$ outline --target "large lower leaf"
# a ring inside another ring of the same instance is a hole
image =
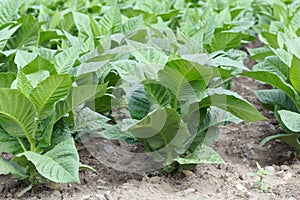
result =
[[[176,161],[180,164],[197,164],[201,163],[210,164],[215,164],[224,163],[223,159],[221,158],[219,154],[210,147],[203,144],[204,145],[199,145],[196,149],[185,157],[179,157],[173,160]]]
[[[71,87],[72,83],[71,79],[69,75],[54,75],[47,78],[47,79],[43,81],[35,88],[31,94],[31,98],[37,109],[39,115],[39,119],[41,120],[48,116],[54,109],[55,103],[64,98],[68,95],[69,88]]]
[[[155,160],[163,162],[167,165],[171,163],[174,158],[183,153],[187,150],[188,144],[186,143],[191,136],[188,130],[186,125],[182,122],[180,117],[176,111],[169,108],[158,108],[152,112],[146,117],[140,121],[136,124],[127,129],[139,140],[146,145],[146,150],[153,156]]]
[[[296,107],[294,103],[283,91],[276,89],[270,89],[268,90],[261,90],[255,91],[255,93],[257,97],[263,104],[270,105],[272,106],[272,110],[274,110],[274,105],[278,104],[280,106],[285,109],[293,111],[297,111],[297,105]]]
[[[2,88],[0,91],[1,100],[0,98],[0,124],[7,133],[13,137],[22,137],[22,138],[26,137],[32,145],[35,145],[34,142],[36,127],[35,121],[36,111],[31,101],[23,94],[20,91],[16,90]]]
[[[25,171],[16,163],[11,160],[7,160],[3,158],[0,155],[0,175],[3,175],[10,174],[14,177],[19,179],[23,179],[28,178],[28,177]]]
[[[73,139],[69,139],[63,142],[62,142],[56,146],[50,151],[42,155],[36,153],[31,151],[27,151],[21,154],[17,155],[19,157],[24,156],[30,161],[34,164],[38,172],[44,177],[54,182],[61,183],[75,182],[78,183],[80,182],[78,175],[79,167],[79,157]]]
[[[275,87],[281,90],[287,94],[294,102],[296,104],[297,104],[297,100],[296,102],[297,96],[296,92],[297,93],[293,88],[293,87],[285,82],[277,75],[273,73],[265,71],[255,71],[251,72],[247,72],[240,74],[263,82],[270,84]]]

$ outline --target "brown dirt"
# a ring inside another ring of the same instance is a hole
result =
[[[196,200],[235,199],[268,200],[277,200],[281,199],[290,200],[300,199],[300,163],[299,159],[289,147],[279,141],[272,141],[263,147],[258,146],[262,139],[271,134],[279,133],[281,131],[272,115],[263,109],[252,91],[268,87],[250,79],[243,77],[239,77],[233,81],[232,90],[237,92],[257,107],[269,120],[252,123],[246,123],[234,124],[221,127],[222,132],[217,142],[214,143],[213,147],[222,157],[226,163],[217,165],[202,164],[198,165],[195,172],[186,177],[179,176],[171,177],[161,173],[143,176],[136,174],[116,171],[102,164],[90,153],[85,148],[79,147],[79,151],[82,162],[95,168],[97,172],[87,171],[80,172],[81,184],[70,184],[54,185],[55,189],[50,189],[46,187],[37,188],[26,194],[20,199],[33,200],[37,199],[54,200],[133,200],[153,200],[157,199],[166,200]],[[274,175],[266,176],[265,181],[271,188],[272,192],[264,192],[258,188],[254,188],[250,185],[259,178],[257,177],[249,177],[248,172],[257,172],[256,162],[270,170],[274,171]],[[6,176],[0,176],[0,199],[15,199],[14,196],[24,185],[20,184]]]

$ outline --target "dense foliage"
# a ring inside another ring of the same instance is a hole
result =
[[[297,18],[290,19],[290,15],[296,15],[292,5],[285,5],[281,0],[277,5],[267,1],[248,1],[218,0],[198,1],[171,0],[139,1],[59,0],[43,1],[1,0],[0,5],[0,150],[0,174],[10,174],[21,179],[29,179],[33,184],[46,181],[61,182],[79,182],[78,171],[81,165],[74,141],[75,136],[86,135],[124,141],[132,144],[142,143],[145,151],[169,170],[177,170],[178,166],[202,163],[222,163],[222,159],[210,146],[219,134],[218,126],[223,124],[256,121],[265,119],[254,107],[236,93],[229,91],[231,79],[243,71],[249,71],[242,62],[248,55],[240,49],[241,45],[250,42],[256,38],[257,30],[264,26],[265,31],[259,32],[261,39],[269,46],[251,51],[252,58],[261,61],[253,71],[243,74],[271,84],[287,93],[285,94],[276,90],[258,93],[261,100],[263,95],[288,95],[289,104],[284,103],[284,110],[276,108],[276,112],[285,126],[293,132],[294,139],[300,131],[297,126],[284,124],[287,111],[298,117],[299,99],[299,69],[296,48],[290,49],[285,48],[288,43],[297,42]],[[286,26],[289,33],[296,35],[278,34],[278,42],[273,34]],[[113,112],[125,108],[127,117],[120,119]],[[289,8],[291,14],[285,17],[285,13],[279,8],[282,3]],[[280,23],[271,23],[277,19]]]

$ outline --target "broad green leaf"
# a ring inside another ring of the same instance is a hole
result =
[[[92,133],[96,131],[101,130],[108,121],[110,121],[110,119],[94,111],[87,107],[86,107],[82,109],[75,109],[74,114],[74,116],[75,130],[81,134],[88,133]]]
[[[13,161],[11,159],[10,161],[3,159],[5,158],[0,157],[0,175],[5,175],[10,174],[14,177],[19,179],[23,179],[28,178],[28,176],[24,170]]]
[[[130,82],[139,82],[146,79],[145,76],[145,75],[141,67],[140,68],[140,64],[135,61],[129,60],[119,60],[121,61],[117,61],[110,63],[112,66],[118,73],[123,80]]]
[[[252,72],[246,72],[241,74],[241,75],[256,79],[257,80],[270,84],[275,87],[285,92],[294,102],[296,106],[297,101],[296,100],[296,92],[291,85],[290,85],[285,82],[279,77],[275,74],[270,72],[264,71],[254,71]]]
[[[19,157],[24,156],[30,161],[34,164],[38,172],[44,177],[54,182],[59,183],[65,183],[74,182],[79,183],[80,181],[78,176],[79,166],[79,157],[73,139],[69,139],[60,143],[51,150],[46,153],[42,155],[36,153],[31,151],[27,151],[21,154],[17,155]]]
[[[243,63],[232,59],[227,57],[220,56],[218,57],[213,59],[213,61],[216,65],[221,66],[225,66],[232,67],[244,70],[248,70],[248,69]]]
[[[32,101],[35,105],[38,113],[39,115],[39,120],[41,120],[48,116],[51,112],[52,113],[55,107],[55,103],[59,101],[59,100],[67,97],[69,89],[70,88],[72,84],[71,79],[68,75],[54,75],[49,77],[38,85],[32,92],[30,96],[31,96]]]
[[[14,61],[16,64],[18,68],[18,69],[22,68],[36,58],[36,53],[31,53],[27,51],[19,50],[18,51],[17,49],[16,54]]]
[[[194,120],[195,119],[193,118],[188,120],[188,124],[190,132],[195,132],[192,128],[196,129],[196,134],[194,138],[193,137],[193,141],[189,147],[189,150],[192,151],[198,146],[202,144],[209,146],[217,139],[220,133],[218,126],[222,126],[227,124],[234,123],[238,124],[238,123],[242,122],[242,120],[234,116],[231,113],[213,106],[208,109],[207,110],[206,115],[204,120],[199,125],[199,120]],[[197,123],[193,124],[194,121]],[[190,116],[193,117],[193,115]]]
[[[11,28],[11,26],[8,26],[4,28],[1,30],[0,31],[0,50],[3,50],[7,42],[7,40],[11,38],[11,37],[20,26],[21,25],[16,26]]]
[[[18,0],[2,0],[0,3],[0,27],[12,21],[17,14],[18,4]]]
[[[247,51],[249,52],[250,56],[251,59],[253,60],[264,61],[265,58],[269,56],[274,55],[274,54],[270,48],[268,47],[261,47],[252,49],[248,48]]]
[[[107,82],[106,84],[98,85],[83,85],[85,86],[72,87],[68,96],[66,100],[60,101],[56,104],[55,109],[55,114],[53,123],[57,122],[60,119],[73,110],[73,109],[82,104],[96,99],[97,98],[101,97],[105,94],[107,87]]]
[[[30,98],[30,95],[33,89],[33,87],[22,70],[20,70],[17,75],[17,80],[16,78],[17,84],[17,89],[21,91],[26,97]]]
[[[105,124],[102,128],[102,129],[91,133],[90,136],[93,137],[99,137],[108,139],[113,140],[119,140],[124,141],[129,144],[133,144],[137,142],[136,138],[130,133],[128,131],[124,130],[121,129],[120,124],[110,125],[112,124]]]
[[[51,75],[57,74],[56,73],[56,69],[52,63],[44,58],[40,56],[37,56],[36,58],[25,66],[24,65],[23,71],[25,74],[29,74],[37,72],[41,70],[45,70],[49,71]]]
[[[268,90],[261,90],[255,91],[255,93],[259,100],[263,103],[268,105],[271,104],[277,104],[281,106],[282,108],[293,111],[297,111],[297,108],[294,103],[283,91],[276,89],[270,89]],[[274,110],[274,106],[273,109],[271,110]]]
[[[121,14],[119,9],[118,6],[114,5],[105,13],[99,22],[98,25],[100,27],[100,31],[101,35],[105,35],[114,33],[118,33],[121,32],[122,27],[122,23]]]
[[[201,65],[190,62],[185,60],[180,59],[178,60],[173,60],[168,62],[163,70],[159,71],[158,75],[161,82],[163,86],[170,90],[177,98],[184,101],[190,100],[195,97],[195,92],[200,92],[205,90],[210,80],[215,76],[216,76],[217,70],[211,67],[205,67]]]
[[[128,130],[139,140],[146,146],[146,150],[149,154],[153,156],[155,160],[159,160],[166,165],[170,164],[174,158],[186,151],[188,144],[185,142],[191,137],[186,125],[182,122],[180,117],[176,111],[169,108],[158,108],[152,112],[146,117],[135,125],[131,126]]]
[[[140,120],[145,117],[149,113],[150,109],[150,103],[147,98],[146,93],[143,86],[140,86],[129,94],[128,95],[129,102],[128,103],[128,107],[131,117],[131,118]]]
[[[153,48],[149,47],[151,48],[141,48],[133,49],[132,52],[131,52],[138,61],[144,63],[148,65],[148,67],[156,68],[158,68],[153,70],[154,72],[157,71],[162,68],[161,66],[165,65],[168,59],[168,58],[164,52],[158,49]],[[159,66],[154,66],[156,65],[161,65]]]
[[[33,88],[36,88],[39,83],[40,83],[49,77],[50,75],[49,71],[43,70],[39,70],[41,71],[37,71],[37,72],[26,75],[27,80],[29,81]]]
[[[217,164],[224,163],[224,162],[220,155],[210,147],[203,144],[204,145],[199,145],[193,152],[182,158],[182,157],[175,158],[174,161],[176,161],[180,164],[197,164],[201,163],[210,164]]]
[[[20,28],[13,34],[13,38],[10,39],[7,44],[8,49],[21,49],[28,50],[38,46],[39,40],[39,22],[32,15],[28,15],[22,17],[17,21],[22,24]]]
[[[240,46],[241,38],[241,33],[237,32],[219,32],[218,34],[217,32],[211,42],[210,47],[210,52],[212,52],[220,50],[228,50],[232,48],[236,48]]]
[[[223,90],[212,90],[209,96],[203,99],[199,102],[199,108],[203,108],[211,106],[215,106],[222,109],[227,111],[239,118],[248,122],[250,122],[262,120],[266,119],[263,115],[256,110],[254,106],[253,106],[245,100],[240,97],[235,93],[229,91]]]
[[[11,136],[5,132],[1,127],[0,130],[0,152],[4,152],[15,155],[15,154],[20,153],[26,150],[28,147],[28,142],[26,142],[20,138],[16,138]],[[26,149],[23,149],[22,146],[26,148]]]
[[[84,38],[93,38],[92,31],[90,23],[90,18],[86,15],[81,13],[75,12],[73,12],[74,21],[77,28],[79,32],[79,37]]]
[[[279,110],[278,113],[281,119],[281,120],[288,129],[294,132],[300,133],[300,123],[299,125],[300,118],[300,114],[298,113],[287,110]]]
[[[143,82],[145,89],[145,90],[154,100],[157,104],[163,107],[167,106],[167,105],[171,104],[172,99],[171,96],[170,92],[160,83],[156,81],[152,80],[147,80]]]
[[[0,94],[1,98],[0,103],[0,122],[2,127],[7,133],[13,137],[27,138],[31,145],[34,143],[35,134],[36,128],[35,119],[36,111],[31,101],[23,94],[19,90],[6,89],[2,88],[4,89],[0,89]]]
[[[0,73],[0,88],[10,88],[11,86],[11,85],[16,78],[16,75],[13,73]]]
[[[134,30],[140,28],[144,28],[144,23],[142,15],[138,15],[140,16],[130,18],[122,25],[122,29],[126,34],[126,32]]]
[[[269,46],[270,46],[275,49],[279,48],[278,42],[277,39],[277,35],[269,33],[270,32],[263,32],[262,35],[266,40]]]
[[[281,77],[285,80],[288,80],[289,78],[289,68],[279,57],[275,56],[270,56],[266,58],[264,63],[262,64],[264,65],[263,69],[266,71],[274,73]],[[257,70],[255,69],[253,68],[253,70]],[[259,69],[258,71],[260,71]]]
[[[294,88],[300,93],[300,59],[295,56],[294,55],[290,69],[290,80]]]
[[[56,55],[55,58],[55,64],[56,70],[58,74],[69,74],[69,73],[75,62],[78,58],[80,53],[81,47],[79,46],[73,46]]]

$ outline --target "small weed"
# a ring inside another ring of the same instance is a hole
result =
[[[252,176],[259,176],[259,180],[252,183],[252,187],[259,188],[264,192],[270,192],[272,191],[271,187],[264,182],[264,178],[268,175],[273,175],[273,172],[272,172],[268,170],[266,170],[260,166],[258,162],[256,162],[256,167],[257,165],[258,171],[256,172],[251,172],[247,175]]]

